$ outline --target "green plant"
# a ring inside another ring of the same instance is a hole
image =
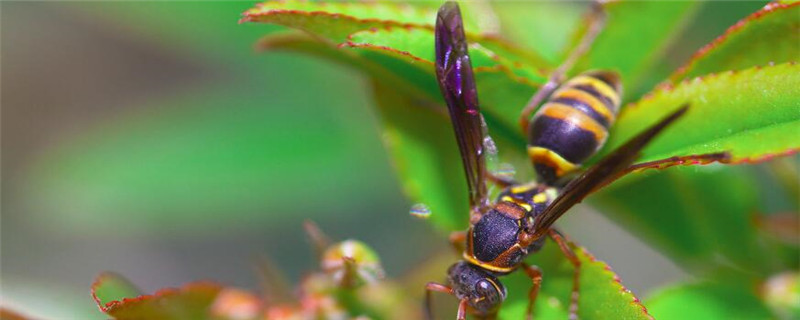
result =
[[[772,4],[738,23],[675,72],[659,63],[670,43],[685,28],[701,5],[692,3],[608,3],[611,22],[592,50],[574,71],[592,68],[613,68],[623,73],[628,101],[605,150],[610,150],[642,128],[684,101],[692,101],[693,112],[647,149],[641,161],[680,155],[727,151],[733,155],[730,164],[753,163],[796,152],[800,110],[800,80],[794,60],[798,58],[798,4]],[[766,185],[778,194],[779,179],[764,179],[756,170],[773,171],[773,167],[714,166],[706,168],[676,167],[654,174],[647,171],[630,175],[589,200],[615,220],[676,260],[682,267],[708,280],[694,284],[680,284],[644,301],[652,314],[660,319],[704,315],[703,319],[732,317],[730,311],[743,318],[769,318],[774,316],[769,306],[776,305],[754,289],[779,272],[798,269],[797,245],[766,233],[777,209],[762,206],[758,192]],[[432,208],[431,222],[443,231],[464,229],[466,206],[464,186],[454,142],[432,73],[433,15],[438,4],[416,3],[411,5],[382,3],[362,4],[287,2],[270,2],[248,12],[244,20],[282,25],[304,31],[270,35],[258,44],[261,49],[302,52],[343,63],[364,72],[374,88],[375,100],[384,125],[386,141],[409,197]],[[515,43],[479,32],[492,18],[480,3],[466,4],[467,27],[478,49],[473,51],[480,93],[490,132],[499,145],[501,158],[527,175],[523,138],[514,125],[517,112],[562,56],[562,48],[574,38],[559,32],[518,34]],[[583,253],[584,265],[580,311],[583,318],[635,318],[647,316],[631,294],[623,290],[606,265]],[[559,303],[539,304],[539,318],[565,318],[571,271],[559,253],[548,249],[530,259],[547,273],[542,298]],[[514,277],[502,318],[517,319],[523,310],[527,280]],[[508,9],[498,16],[509,18],[522,30],[540,30],[534,26],[560,23],[557,15],[526,21],[514,20],[514,10]],[[219,289],[202,289],[204,302],[212,301]],[[779,307],[797,313],[797,305],[777,303]],[[791,193],[789,211],[798,212]],[[122,291],[117,298],[130,297],[133,291]],[[796,181],[789,181],[788,190],[796,190]],[[662,85],[649,91],[657,81]],[[540,4],[545,12],[550,4]]]
[[[573,72],[593,68],[612,68],[622,73],[627,102],[604,150],[609,151],[684,102],[691,102],[693,111],[644,150],[640,162],[724,151],[732,155],[727,164],[755,163],[796,152],[800,110],[800,80],[795,62],[798,56],[798,14],[800,7],[795,3],[771,3],[735,24],[673,72],[658,61],[668,58],[666,50],[700,7],[697,3],[612,2],[604,5],[609,14],[609,24]],[[267,2],[245,13],[242,21],[278,24],[303,31],[268,36],[257,45],[262,49],[302,52],[347,64],[364,72],[371,81],[385,131],[385,140],[409,197],[431,207],[431,222],[445,231],[465,228],[467,207],[457,153],[433,74],[433,18],[437,4]],[[757,184],[748,168],[726,168],[716,165],[705,168],[674,167],[659,174],[633,173],[593,197],[591,201],[622,224],[698,275],[714,275],[711,286],[719,286],[702,294],[710,303],[724,299],[708,292],[737,292],[718,288],[738,288],[742,298],[734,310],[745,310],[740,316],[770,318],[770,314],[751,287],[779,271],[797,269],[796,246],[790,254],[781,254],[782,244],[766,241],[754,219],[773,219],[758,212]],[[505,161],[525,169],[524,138],[515,126],[518,110],[563,56],[560,48],[547,45],[569,42],[556,40],[536,42],[534,51],[483,30],[496,16],[482,3],[465,3],[464,14],[484,117]],[[586,318],[645,318],[649,316],[612,277],[582,269],[579,315]],[[653,297],[654,315],[681,316],[700,314],[700,310],[669,308],[670,296],[692,295],[692,285],[679,289],[667,290]],[[554,277],[552,270],[543,287],[545,297],[557,297],[561,303],[556,307],[540,306],[537,314],[565,314],[566,290],[546,283],[568,281],[569,271]],[[525,287],[513,285],[509,300],[500,317],[511,319],[519,318]],[[531,262],[556,271],[565,262],[558,257],[552,266],[543,255],[530,257]],[[535,25],[555,22],[542,17],[546,21],[525,21],[514,27],[536,31]],[[666,166],[702,164],[680,158]],[[724,318],[726,310],[721,309],[709,315]],[[543,32],[535,37],[561,37]],[[578,28],[572,40],[586,30]],[[527,283],[519,278],[509,283]]]

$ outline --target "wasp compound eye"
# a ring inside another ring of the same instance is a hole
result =
[[[500,302],[505,295],[505,288],[500,282],[496,282],[489,279],[485,279],[480,281],[476,285],[476,292],[481,296],[494,302]]]
[[[488,315],[496,311],[505,297],[506,293],[505,289],[496,277],[478,267],[463,261],[460,261],[453,265],[449,270],[448,282],[452,289],[455,296],[460,300],[466,300],[472,309],[479,314]]]
[[[474,309],[489,312],[499,306],[505,296],[505,288],[498,282],[492,281],[489,277],[476,282],[474,290],[474,297],[471,304]]]

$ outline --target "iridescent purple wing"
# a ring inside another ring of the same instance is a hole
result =
[[[435,32],[436,66],[436,75],[443,96],[446,101],[458,144],[467,179],[470,205],[472,210],[480,210],[488,204],[487,195],[487,189],[485,184],[486,170],[483,142],[484,135],[475,82],[468,52],[461,14],[458,5],[454,2],[445,2],[438,11]]]
[[[566,185],[558,196],[536,219],[534,223],[534,237],[536,238],[545,234],[556,220],[574,205],[578,203],[586,196],[616,179],[634,162],[643,148],[648,143],[664,129],[684,114],[688,109],[688,105],[684,105],[679,109],[625,143],[592,167],[588,169],[580,176]]]

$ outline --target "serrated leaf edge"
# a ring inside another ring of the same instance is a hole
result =
[[[689,85],[726,75],[734,75],[738,73],[749,72],[758,72],[764,69],[774,67],[787,65],[792,67],[797,66],[798,62],[796,61],[787,62],[778,64],[770,63],[765,66],[758,65],[744,70],[730,70],[703,75],[688,79],[684,79],[675,84],[665,83],[661,84],[651,91],[642,96],[639,100],[629,103],[622,108],[622,112],[618,118],[622,118],[626,112],[637,108],[645,102],[655,99],[658,96],[674,91],[681,86]]]
[[[96,303],[102,312],[106,312],[106,305],[110,303],[103,303],[97,295],[97,288],[102,285],[105,279],[113,277],[127,282],[132,287],[136,288],[136,286],[123,276],[114,272],[106,271],[101,273],[97,276],[93,282],[90,287],[90,292],[93,299]]]
[[[357,43],[351,40],[354,34],[362,32],[368,32],[375,33],[382,30],[390,31],[391,27],[385,28],[372,28],[365,30],[359,31],[349,35],[347,40],[336,47],[341,48],[357,48],[380,51],[386,51],[395,54],[408,57],[416,61],[430,65],[431,67],[435,64],[433,61],[419,57],[407,51],[400,50],[392,47],[372,44],[370,43]],[[489,57],[498,64],[490,67],[486,66],[477,67],[473,67],[474,73],[490,73],[499,72],[504,74],[514,81],[537,89],[541,84],[535,83],[527,78],[515,75],[511,69],[507,66],[502,64],[499,57],[496,54]],[[479,39],[493,39],[488,37],[482,37]],[[510,61],[514,64],[521,63],[516,61]],[[413,27],[403,27],[407,29],[413,29]],[[432,67],[430,72],[433,73]],[[513,49],[506,48],[512,51]],[[486,50],[492,51],[487,48]]]
[[[667,78],[669,82],[674,83],[684,77],[696,64],[699,60],[707,55],[727,40],[732,35],[742,30],[751,22],[762,18],[780,10],[786,9],[800,5],[800,2],[788,4],[774,2],[770,2],[761,9],[740,20],[731,26],[722,34],[693,54],[687,63],[679,68],[671,75]]]
[[[429,60],[414,55],[407,51],[400,50],[392,47],[363,42],[354,42],[353,38],[356,34],[363,33],[377,33],[380,31],[386,31],[391,32],[393,28],[391,27],[377,28],[373,27],[368,29],[355,32],[347,36],[346,41],[337,45],[338,48],[362,48],[382,50],[406,56],[411,58],[416,61],[422,62],[433,66],[433,62]],[[413,28],[405,27],[403,28],[409,31],[414,29]]]
[[[755,157],[749,157],[739,158],[727,163],[731,164],[755,164],[763,162],[769,161],[775,158],[789,156],[796,154],[800,151],[800,147],[798,148],[791,148],[780,152],[774,153],[768,153]]]
[[[594,255],[589,252],[584,248],[579,246],[577,247],[580,252],[580,254],[585,255],[590,264],[600,264],[603,268],[606,273],[611,275],[613,280],[613,285],[618,287],[619,292],[621,292],[623,296],[628,295],[632,298],[630,304],[640,308],[644,315],[650,319],[654,319],[652,315],[650,315],[646,307],[642,303],[640,299],[630,290],[622,284],[621,280],[618,275],[614,272],[608,264],[601,260],[598,260]]]
[[[715,73],[699,76],[689,79],[684,79],[678,84],[663,83],[653,90],[644,95],[641,99],[626,105],[619,117],[620,120],[627,111],[637,108],[645,102],[655,99],[658,95],[663,95],[676,90],[677,87],[688,85],[725,75],[733,75],[744,72],[758,72],[766,68],[786,65],[792,67],[797,66],[797,61],[784,62],[786,63],[777,64],[771,63],[766,66],[756,66],[742,70],[731,70]],[[715,162],[727,164],[754,164],[767,161],[779,157],[792,155],[800,151],[800,147],[796,148],[791,148],[778,152],[765,154],[753,157],[732,158],[725,161],[717,161],[693,163],[678,163],[682,165],[703,165]],[[669,165],[662,168],[670,167],[674,165]]]
[[[94,294],[95,285],[99,283],[97,281],[92,286],[93,296],[99,307],[102,312],[107,313],[113,312],[119,308],[130,306],[132,304],[144,303],[149,300],[161,298],[168,296],[199,290],[205,290],[212,291],[219,293],[224,287],[217,283],[209,281],[201,281],[188,283],[178,288],[162,288],[152,294],[143,294],[136,297],[128,298],[124,298],[121,300],[117,300],[111,301],[103,305]]]
[[[254,8],[249,9],[242,13],[243,17],[239,21],[239,23],[252,22],[259,22],[254,17],[266,16],[280,14],[297,14],[309,16],[316,15],[320,15],[346,19],[357,22],[364,23],[379,23],[383,28],[400,27],[410,29],[416,28],[433,31],[434,27],[433,23],[407,23],[394,20],[389,20],[373,18],[359,18],[351,15],[339,13],[333,13],[320,10],[310,11],[306,11],[295,9],[271,9],[265,12],[257,11],[266,4],[264,3],[257,3]],[[535,53],[517,46],[500,35],[493,33],[489,33],[473,32],[468,30],[466,33],[468,38],[473,42],[482,41],[490,41],[506,50],[510,51],[522,57],[532,61],[538,61],[544,64],[546,61]],[[392,5],[396,7],[399,13],[404,10],[400,6],[409,7],[408,3],[382,3],[382,5]],[[337,5],[350,5],[354,4],[363,5],[371,5],[377,2],[358,2],[356,3],[337,3]],[[322,1],[314,4],[324,5],[329,3]],[[368,28],[356,32],[366,31],[370,29],[378,29],[375,27]],[[278,0],[274,2],[285,3],[285,1]],[[541,73],[547,73],[540,70],[536,70]],[[348,38],[352,36],[354,34],[349,34]],[[515,61],[515,63],[525,63]]]
[[[684,156],[676,156],[658,161],[668,161],[663,163],[643,164],[634,164],[634,166],[641,166],[631,173],[635,173],[651,169],[657,170],[661,170],[672,167],[677,166],[707,165],[709,164],[716,163],[731,164],[730,155],[725,155],[725,157],[712,159],[705,159],[701,157],[704,155],[688,155]],[[724,152],[720,152],[719,154],[724,154]]]
[[[369,24],[370,23],[376,23],[386,26],[415,27],[432,30],[434,29],[433,24],[404,23],[398,21],[373,18],[359,18],[351,15],[339,13],[333,13],[325,11],[307,11],[295,9],[270,9],[264,12],[258,11],[266,3],[257,3],[254,8],[249,9],[242,13],[243,18],[240,18],[239,23],[254,22],[260,22],[256,19],[259,17],[264,17],[281,14],[294,14],[310,16],[326,16],[338,19],[344,19],[356,22]],[[325,4],[325,2],[320,2],[320,4]],[[358,3],[361,4],[368,4],[366,3]],[[280,1],[279,2],[284,3],[284,1]]]

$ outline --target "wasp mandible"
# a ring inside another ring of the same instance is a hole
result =
[[[535,94],[521,112],[520,125],[528,137],[528,153],[538,177],[533,183],[519,184],[509,179],[498,177],[487,171],[484,127],[459,6],[454,2],[447,2],[439,9],[435,27],[436,75],[454,130],[467,180],[470,210],[470,228],[465,232],[456,232],[450,237],[452,244],[463,251],[462,260],[448,268],[447,284],[428,283],[426,287],[426,316],[432,319],[431,292],[442,292],[454,295],[460,301],[456,319],[465,319],[468,312],[484,317],[493,318],[508,293],[498,278],[521,268],[532,280],[526,315],[530,318],[542,280],[542,273],[537,267],[524,263],[525,257],[541,249],[546,238],[551,238],[574,266],[577,274],[580,262],[563,235],[553,228],[553,223],[569,209],[588,195],[636,167],[632,165],[645,145],[669,125],[686,113],[689,107],[685,105],[631,139],[590,168],[577,175],[580,164],[596,153],[605,143],[609,128],[614,121],[621,102],[621,81],[617,72],[602,70],[585,72],[565,82],[562,78],[580,56],[585,53],[604,25],[605,14],[599,3],[594,3],[590,16],[589,28],[576,47]],[[488,200],[487,180],[503,188],[495,202]],[[577,303],[577,283],[573,283],[571,309],[575,314]],[[544,105],[530,118],[532,112],[546,99]],[[709,154],[708,158],[723,157],[725,154]]]

